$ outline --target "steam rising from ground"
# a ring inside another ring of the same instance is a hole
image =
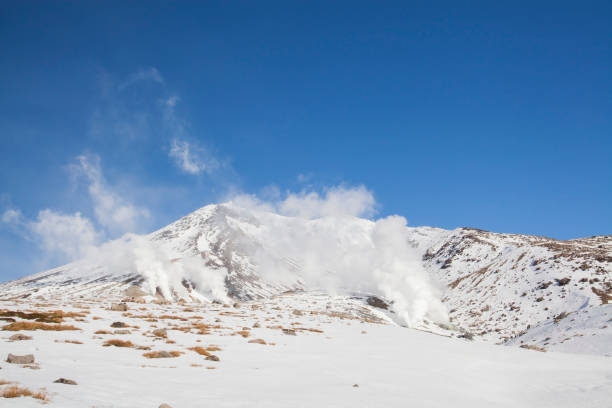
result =
[[[440,300],[440,292],[421,264],[421,255],[410,243],[410,231],[403,216],[391,216],[376,220],[361,218],[375,214],[376,202],[371,192],[362,186],[351,188],[337,186],[318,192],[287,193],[272,200],[264,201],[253,195],[235,196],[231,201],[218,207],[213,219],[215,225],[206,227],[229,234],[233,240],[230,246],[235,253],[223,255],[228,259],[234,259],[234,255],[254,265],[258,275],[266,282],[287,287],[301,286],[307,289],[323,290],[333,294],[375,294],[392,302],[392,308],[401,323],[413,327],[426,318],[439,322],[447,320],[447,314]],[[119,239],[96,246],[96,234],[88,234],[89,240],[78,239],[78,245],[58,238],[51,241],[69,245],[51,249],[65,252],[73,246],[84,265],[100,265],[88,271],[93,275],[108,273],[117,276],[137,273],[144,278],[143,289],[151,294],[160,294],[167,298],[196,297],[227,300],[226,275],[228,266],[210,266],[200,254],[208,251],[206,239],[217,239],[213,236],[202,237],[202,219],[193,224],[187,223],[189,230],[178,233],[186,240],[188,251],[172,247],[172,240],[158,242],[146,236],[127,234]],[[72,226],[68,232],[76,237],[83,237],[83,231],[93,231],[85,218],[78,226],[57,217],[39,225],[41,235],[50,236],[61,226]],[[197,290],[185,288],[191,282]],[[87,266],[74,269],[83,272]],[[66,235],[62,228],[59,237]]]
[[[307,220],[282,217],[267,213],[255,213],[262,225],[254,232],[264,245],[253,257],[258,265],[258,272],[266,280],[289,285],[299,279],[307,289],[320,289],[333,294],[375,294],[392,302],[392,307],[402,324],[414,326],[426,318],[440,322],[449,320],[440,299],[440,292],[422,266],[419,254],[411,244],[405,217],[392,216],[374,221],[348,216],[333,216]],[[287,266],[296,264],[302,266],[297,270]]]

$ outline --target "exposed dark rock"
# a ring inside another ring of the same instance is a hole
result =
[[[56,380],[55,379],[54,383],[58,383],[70,385],[78,385],[76,384],[78,383],[73,380],[68,379],[64,378],[60,378]]]
[[[378,297],[375,296],[371,296],[367,298],[367,304],[374,307],[379,308],[386,310],[388,309],[389,305],[383,300]]]

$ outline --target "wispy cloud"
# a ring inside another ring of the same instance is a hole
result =
[[[201,146],[195,145],[184,140],[176,139],[171,140],[171,147],[169,152],[169,156],[180,169],[185,172],[194,175],[198,175],[204,173],[210,174],[219,168],[220,164],[213,156],[208,153],[206,149]]]
[[[121,83],[118,87],[119,90],[122,90],[132,85],[137,82],[146,81],[157,83],[162,85],[165,83],[164,79],[159,71],[154,67],[149,67],[147,68],[141,69],[129,75],[127,79]]]
[[[71,165],[71,169],[74,175],[84,175],[88,183],[88,191],[94,205],[94,213],[98,223],[112,234],[131,232],[137,230],[140,222],[150,216],[149,211],[145,208],[136,206],[122,197],[108,185],[104,177],[100,164],[100,159],[97,155],[85,154],[76,157],[76,164]]]

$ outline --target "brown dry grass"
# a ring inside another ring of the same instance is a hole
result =
[[[143,355],[144,357],[149,358],[164,358],[161,354],[160,356],[161,352],[159,351],[152,351],[154,352],[144,353]],[[178,351],[171,351],[169,352],[171,356],[172,357],[179,357],[182,353]]]
[[[48,396],[45,390],[43,389],[37,392],[34,392],[26,388],[15,385],[13,385],[1,391],[0,395],[4,398],[12,398],[23,397],[27,396],[47,402],[48,400]]]
[[[94,334],[102,335],[111,334],[113,334],[109,331],[105,330],[97,330]]]
[[[205,348],[198,346],[194,347],[188,349],[196,352],[201,355],[208,356],[206,357],[211,356],[211,352],[210,354]]]
[[[135,347],[135,345],[130,341],[126,341],[118,339],[111,339],[106,341],[105,341],[103,345],[105,347],[111,346],[120,347]]]
[[[524,344],[519,347],[523,348],[536,351],[542,352],[546,352],[546,349],[539,347],[535,345],[530,345]]]
[[[47,323],[60,323],[64,321],[64,318],[83,318],[87,316],[83,313],[71,312],[64,312],[60,310],[50,311],[40,312],[42,311],[34,311],[28,312],[4,310],[0,312],[0,317],[16,317],[22,319],[30,320],[34,320],[38,322]]]
[[[180,316],[168,315],[163,315],[156,317],[159,319],[164,319],[175,320],[186,321],[189,319]]]
[[[206,350],[209,351],[222,351],[222,350],[219,346],[213,345],[206,347]]]
[[[15,322],[9,324],[2,327],[2,330],[9,331],[18,331],[22,330],[29,331],[37,330],[54,331],[79,330],[81,329],[71,325],[52,324],[48,324],[39,322]]]
[[[15,382],[4,380],[0,380],[0,386],[3,385],[12,384]]]
[[[249,337],[250,333],[250,332],[246,330],[242,330],[234,333],[235,334],[237,334],[245,338]]]
[[[266,345],[266,344],[265,340],[261,339],[251,339],[253,340],[249,340],[248,343],[252,343]]]

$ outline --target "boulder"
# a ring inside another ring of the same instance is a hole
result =
[[[131,286],[125,290],[124,295],[130,297],[140,297],[145,296],[148,294],[139,287],[134,285]]]
[[[371,296],[367,298],[367,304],[374,307],[382,309],[387,310],[389,306],[386,302],[378,297],[374,296]]]
[[[58,383],[70,385],[77,385],[77,383],[73,380],[68,379],[64,378],[60,378],[56,380],[55,379],[54,383]]]
[[[31,354],[20,356],[9,353],[6,362],[14,364],[30,364],[34,363],[34,355]]]
[[[154,336],[158,337],[167,338],[167,330],[165,329],[156,329],[152,332]]]
[[[127,304],[125,303],[116,303],[118,304],[113,304],[110,309],[112,311],[127,311],[128,309]]]
[[[15,341],[30,340],[33,338],[31,337],[21,333],[17,333],[9,337],[10,342],[11,341]]]

